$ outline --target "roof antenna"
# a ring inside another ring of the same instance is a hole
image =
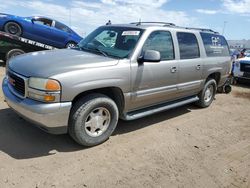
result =
[[[107,20],[109,21],[105,24],[107,25],[111,25],[111,23],[112,25],[111,20]]]
[[[140,17],[138,24],[137,22],[137,26],[140,25],[141,25],[141,19]]]

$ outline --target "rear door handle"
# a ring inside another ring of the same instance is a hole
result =
[[[171,73],[176,73],[177,72],[177,68],[175,67],[171,67]]]
[[[198,70],[202,69],[201,68],[201,65],[197,65],[196,68]]]

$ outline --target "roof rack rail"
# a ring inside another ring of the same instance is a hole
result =
[[[138,26],[138,25],[147,24],[160,24],[164,26],[176,26],[176,25],[172,23],[162,22],[133,22],[129,24],[134,24]]]
[[[217,32],[211,29],[201,28],[197,28],[187,27],[183,27],[186,29],[197,30],[207,32],[211,32],[217,34],[219,34],[219,32]]]
[[[176,26],[175,24],[166,22],[142,22],[138,21],[140,22],[133,22],[129,24],[133,24],[137,26],[144,24],[157,24],[167,27],[173,27],[186,29],[195,30],[206,32],[210,32],[215,34],[219,34],[219,32],[217,32],[211,29],[201,28],[186,27]]]

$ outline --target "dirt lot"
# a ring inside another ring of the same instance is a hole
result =
[[[99,146],[91,148],[84,148],[76,144],[66,135],[56,136],[45,133],[19,117],[7,107],[3,100],[2,90],[0,90],[0,188],[19,187],[31,188],[40,187],[139,187],[187,187],[194,188],[207,187],[211,188],[224,187],[231,187],[250,188],[250,86],[243,87],[235,87],[230,95],[218,94],[212,106],[206,109],[199,109],[192,105],[187,106],[131,122],[120,121],[117,130],[107,142]],[[4,68],[0,67],[0,81],[4,74]]]

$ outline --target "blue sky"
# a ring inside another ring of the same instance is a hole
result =
[[[8,13],[21,16],[42,15],[54,18],[70,26],[80,34],[82,35],[86,35],[98,26],[103,24],[110,20],[114,23],[127,23],[140,20],[145,21],[159,21],[172,22],[180,26],[195,27],[203,27],[212,29],[222,33],[224,28],[225,28],[224,32],[227,39],[250,39],[250,0],[97,0],[26,0],[10,0],[6,1],[2,1],[0,5],[0,12]]]

